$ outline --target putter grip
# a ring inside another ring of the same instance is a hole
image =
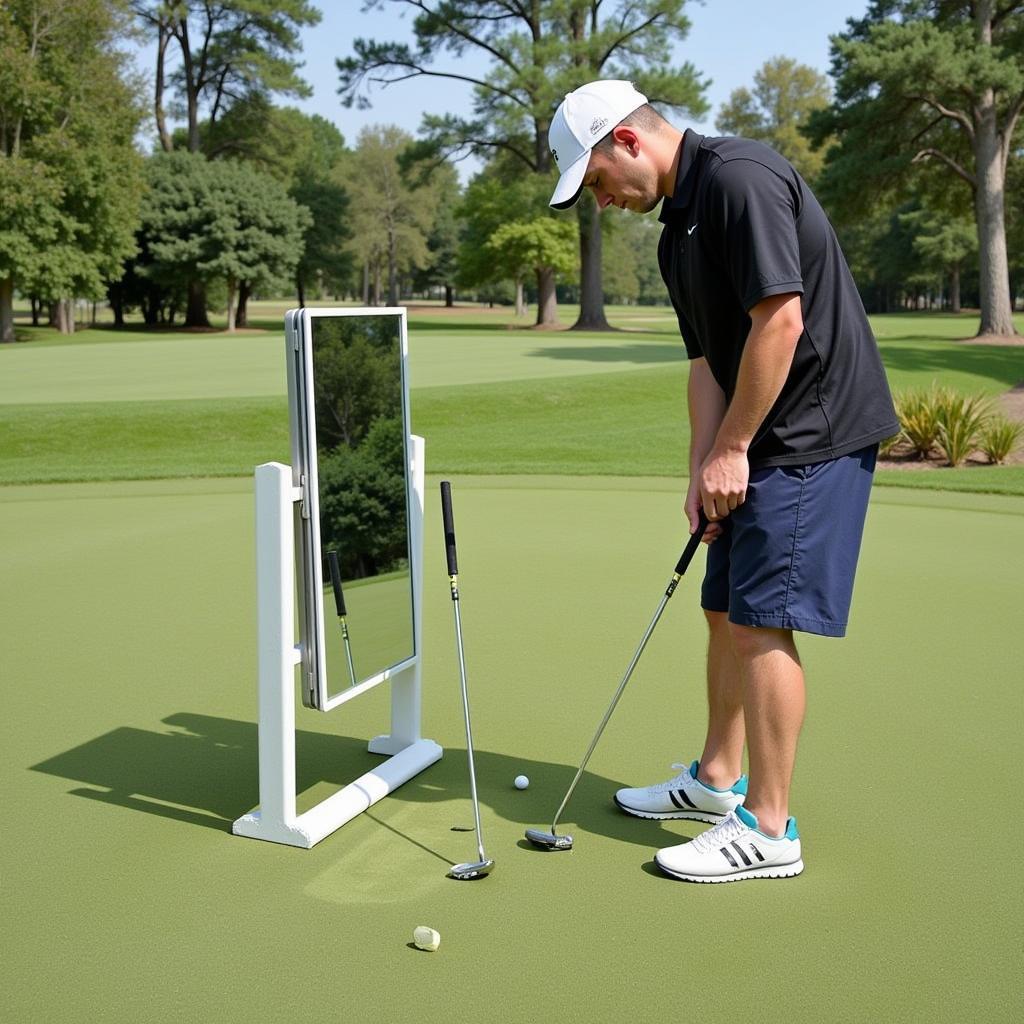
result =
[[[336,550],[330,550],[328,553],[329,570],[333,589],[337,613],[340,618],[346,616],[346,612],[341,583],[341,575]]]
[[[690,537],[675,569],[677,575],[682,576],[686,571],[694,555],[709,524],[708,519],[702,507],[698,514],[698,525],[696,530]]]
[[[448,575],[453,576],[458,574],[456,546],[451,498],[451,489],[449,481],[442,481],[440,485],[444,535]]]

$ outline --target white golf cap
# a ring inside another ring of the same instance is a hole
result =
[[[557,109],[549,129],[548,140],[551,152],[561,176],[548,205],[557,209],[566,209],[575,204],[579,197],[593,146],[630,114],[649,100],[629,82],[622,80],[600,80],[582,86],[567,94]]]

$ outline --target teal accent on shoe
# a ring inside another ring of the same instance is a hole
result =
[[[711,792],[718,793],[733,793],[744,795],[747,793],[747,777],[743,774],[734,785],[726,789],[719,789],[701,781],[698,777],[699,765],[699,760],[694,760],[690,767],[690,775],[699,785]]]
[[[735,812],[744,825],[752,829],[757,830],[757,819],[755,815],[750,812],[742,805],[738,805],[735,809]]]
[[[790,817],[787,822],[787,827],[784,835],[786,839],[795,840],[799,838],[799,835],[797,829],[797,825],[795,817]]]

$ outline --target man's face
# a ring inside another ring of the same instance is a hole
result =
[[[617,139],[610,150],[603,146],[592,151],[583,183],[594,195],[600,210],[613,205],[636,213],[646,213],[655,208],[660,200],[657,173],[639,139],[634,136],[635,141],[621,142]]]

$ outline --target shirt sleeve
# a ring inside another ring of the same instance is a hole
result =
[[[690,324],[684,312],[672,298],[672,303],[676,313],[680,332],[687,353],[687,357],[691,360],[704,357],[704,353],[697,339],[696,333]]]
[[[725,269],[746,312],[762,300],[773,295],[804,292],[801,269],[796,220],[799,209],[799,185],[755,160],[732,160],[723,164],[717,172],[708,196],[708,212],[711,222],[707,226],[718,241]]]

